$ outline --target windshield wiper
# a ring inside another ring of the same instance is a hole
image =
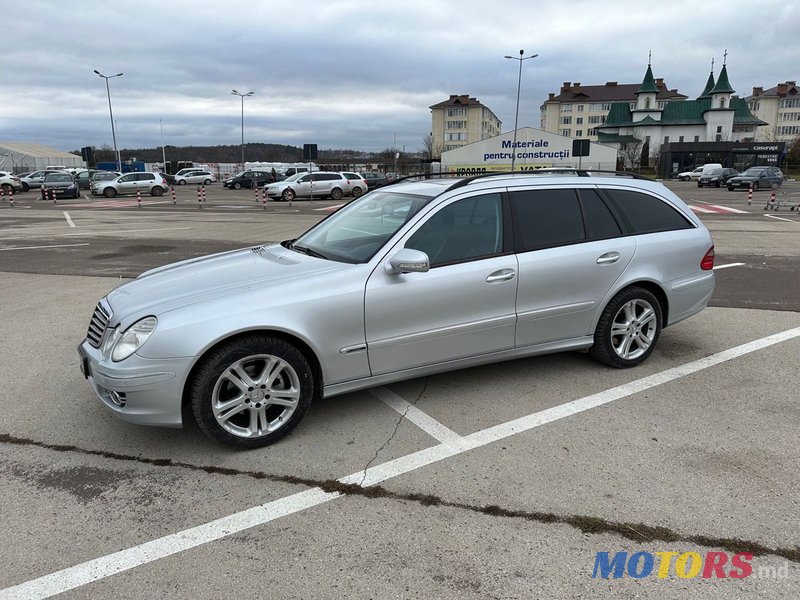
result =
[[[325,260],[329,260],[329,258],[323,254],[315,250],[308,247],[302,246],[297,245],[291,242],[288,247],[291,249],[313,257],[320,258]]]

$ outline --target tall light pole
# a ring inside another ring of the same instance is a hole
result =
[[[163,120],[160,119],[161,142],[162,146],[162,163],[163,173],[167,173],[168,171],[166,163],[165,151],[163,133]]]
[[[242,169],[246,168],[245,167],[244,152],[244,120],[243,116],[244,102],[244,97],[251,96],[255,93],[252,91],[243,94],[234,89],[231,92],[232,95],[236,95],[241,97],[241,130],[242,134],[241,145],[241,157]]]
[[[519,49],[519,57],[517,57],[506,55],[505,58],[519,61],[519,69],[518,84],[515,115],[514,134],[512,146],[512,163],[511,170],[514,171],[515,165],[517,134],[520,96],[521,83],[522,63],[525,60],[535,58],[539,55],[536,54],[524,57],[524,49]]]
[[[119,73],[111,76],[106,76],[95,69],[94,72],[95,73],[102,78],[105,79],[107,90],[108,103],[112,130],[112,136],[117,164],[117,171],[121,171],[121,164],[120,155],[117,146],[115,134],[115,129],[110,94],[110,90],[108,80],[112,78],[123,76],[123,73]]]

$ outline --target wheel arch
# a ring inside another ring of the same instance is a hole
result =
[[[600,316],[611,301],[616,296],[621,292],[632,287],[638,287],[643,288],[652,293],[658,300],[662,310],[662,319],[661,328],[666,328],[669,321],[669,301],[666,293],[660,284],[651,280],[640,279],[629,282],[610,293],[604,300],[603,304],[598,310],[592,328],[592,333],[596,329]]]
[[[308,343],[297,335],[282,330],[267,328],[257,328],[249,330],[240,331],[217,340],[203,350],[194,362],[183,384],[181,403],[182,418],[184,426],[188,423],[193,423],[194,419],[192,413],[190,397],[190,388],[198,370],[205,360],[207,356],[221,346],[237,339],[256,334],[270,335],[283,340],[295,346],[301,352],[308,362],[314,375],[315,383],[313,398],[320,398],[323,387],[323,376],[321,364],[316,353]]]

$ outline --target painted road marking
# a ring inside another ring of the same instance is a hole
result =
[[[312,210],[319,211],[332,211],[337,209],[345,205],[345,203],[340,203],[342,204],[338,204],[326,207],[316,208]]]
[[[0,251],[27,250],[32,249],[39,249],[60,248],[67,247],[88,246],[90,243],[78,243],[74,244],[47,245],[41,246],[17,247],[4,248],[0,248]]]
[[[67,211],[63,211],[64,216],[68,224],[71,228],[75,228],[76,226]]]
[[[710,204],[709,206],[717,209],[723,212],[728,212],[740,214],[746,214],[749,212],[747,211],[733,208],[719,205]]]
[[[118,227],[113,230],[106,230],[85,232],[81,232],[60,234],[62,236],[73,236],[77,235],[80,236],[93,235],[116,234],[124,234],[142,232],[167,231],[184,230],[192,229],[190,227],[159,228],[141,229],[135,229],[131,230]]]
[[[87,203],[70,204],[70,208],[114,208],[138,206],[138,203],[136,199],[128,199],[124,200],[114,200],[94,201]],[[150,205],[171,203],[171,200],[163,200],[159,201],[149,200],[144,200],[140,203],[143,205]]]
[[[748,214],[748,211],[717,205],[707,204],[702,207],[695,205],[688,205],[692,210],[697,213],[729,214]]]
[[[371,394],[378,398],[405,418],[441,443],[450,446],[459,447],[464,438],[453,431],[440,422],[434,419],[387,388],[380,387],[369,390]]]
[[[784,218],[769,214],[764,214],[765,217],[769,217],[770,218],[787,222],[796,222],[793,220]]]
[[[341,496],[338,492],[328,493],[318,488],[312,488],[219,519],[76,565],[0,590],[0,600],[23,600],[48,598],[133,568],[146,564],[331,501]],[[771,346],[800,337],[800,326],[740,345],[718,353],[594,394],[485,429],[463,437],[458,447],[441,444],[374,466],[339,479],[340,483],[360,485],[367,487],[420,468],[552,422],[602,406]]]
[[[713,267],[713,270],[717,270],[722,269],[734,267],[743,266],[746,264],[744,263],[738,262],[740,263],[733,263],[721,265],[716,265],[718,266]]]

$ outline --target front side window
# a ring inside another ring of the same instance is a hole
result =
[[[135,180],[136,176],[135,174],[131,174],[120,178],[118,182],[125,183],[130,182]]]
[[[605,191],[611,205],[619,216],[630,233],[639,234],[692,228],[693,226],[689,220],[674,208],[658,198],[640,192],[614,189]]]
[[[531,190],[511,192],[510,195],[516,236],[522,250],[531,250],[579,242],[586,238],[577,193],[572,189],[555,189],[553,190]]]
[[[500,194],[489,194],[456,201],[444,207],[431,216],[405,243],[405,247],[419,250],[427,254],[432,267],[490,256],[500,253],[503,247],[502,199]]]

